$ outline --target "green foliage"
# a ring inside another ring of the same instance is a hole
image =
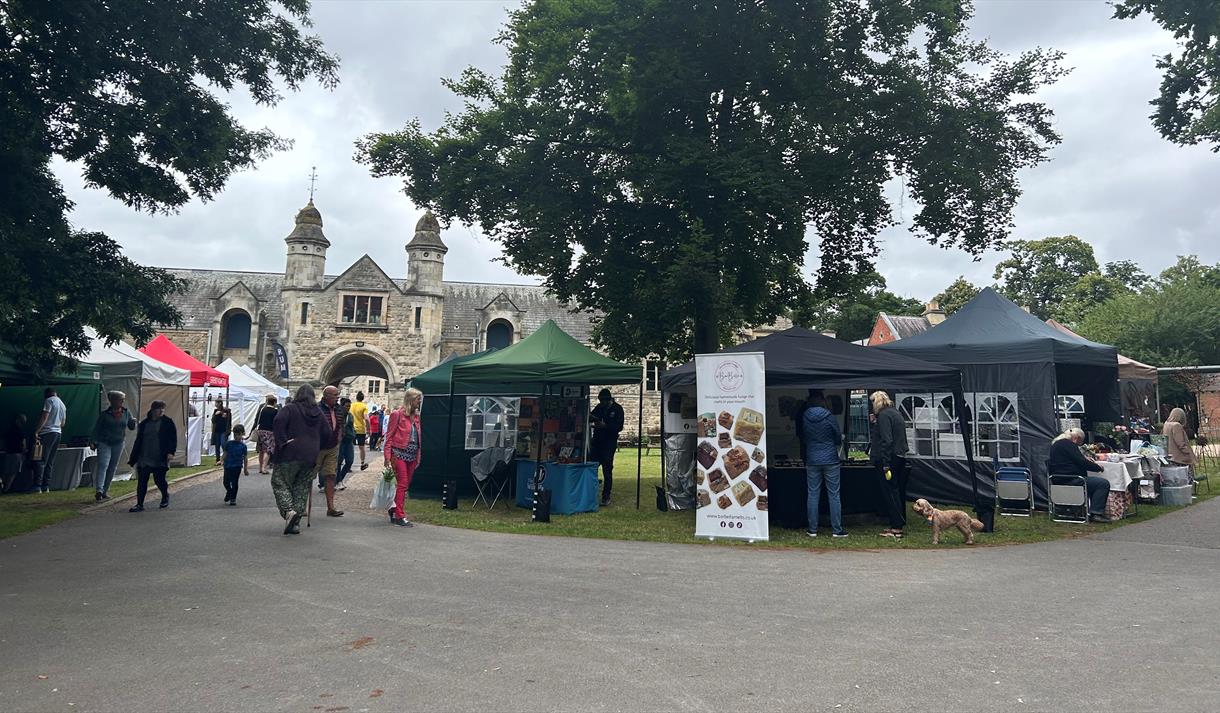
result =
[[[107,341],[130,335],[139,341],[151,338],[157,324],[173,324],[179,317],[165,297],[181,286],[164,271],[140,267],[123,257],[116,243],[103,234],[72,230],[65,215],[71,207],[48,167],[53,157],[80,163],[88,186],[102,189],[136,210],[165,211],[184,205],[193,195],[207,200],[220,190],[233,172],[247,167],[285,143],[266,130],[246,130],[229,115],[227,105],[200,85],[207,84],[228,92],[243,84],[260,104],[277,102],[277,81],[293,90],[310,75],[333,85],[338,61],[322,51],[319,38],[302,34],[296,24],[309,25],[307,0],[252,0],[239,5],[191,0],[110,0],[105,3],[8,0],[0,6],[0,162],[0,333],[23,365],[45,371],[71,364],[59,351],[75,357],[85,349],[84,326],[93,326]]]
[[[1204,266],[1193,256],[1184,256],[1138,292],[1126,291],[1098,306],[1086,315],[1078,325],[1080,333],[1090,339],[1114,345],[1126,356],[1157,366],[1188,366],[1220,363],[1220,266]]]
[[[885,289],[886,283],[883,277],[874,270],[853,281],[851,294],[829,299],[818,299],[811,294],[800,302],[791,315],[795,324],[819,331],[833,331],[840,340],[855,341],[869,337],[880,313],[914,316],[922,314],[925,305],[918,300],[899,296]]]
[[[1127,260],[1106,263],[1102,270],[1102,274],[1106,277],[1117,281],[1125,287],[1132,290],[1142,289],[1151,279],[1135,262]]]
[[[850,280],[872,270],[877,232],[894,222],[883,187],[900,175],[921,210],[912,219],[915,233],[939,245],[980,253],[1006,238],[1019,189],[1018,170],[1043,162],[1049,147],[1059,141],[1049,108],[1028,98],[1060,75],[1059,53],[1035,50],[1009,60],[964,35],[971,8],[965,0],[914,0],[900,3],[806,0],[772,3],[735,0],[712,4],[670,0],[536,0],[515,11],[499,40],[508,47],[508,64],[499,78],[470,69],[445,85],[465,100],[465,109],[428,134],[415,119],[398,132],[373,134],[358,143],[357,156],[376,176],[402,175],[407,196],[447,220],[476,224],[503,245],[506,263],[522,273],[541,275],[555,296],[603,314],[595,336],[617,358],[656,352],[678,362],[695,350],[714,350],[740,327],[769,322],[807,297],[811,289],[801,272],[810,225],[821,250],[816,294],[823,299],[850,294]]]
[[[1091,245],[1075,236],[1068,235],[1060,237],[1050,237],[1039,240],[1019,240],[1006,242],[1004,246],[1012,251],[1012,256],[998,264],[994,272],[994,278],[1000,281],[1000,291],[1017,304],[1030,309],[1031,313],[1043,319],[1053,317],[1057,308],[1065,301],[1081,277],[1099,270]]]
[[[964,276],[959,276],[956,280],[934,298],[946,315],[951,315],[979,294],[981,288],[977,287],[964,278]]]
[[[1121,19],[1134,18],[1146,12],[1180,42],[1178,55],[1171,53],[1158,58],[1157,66],[1163,73],[1159,96],[1149,103],[1155,108],[1150,118],[1163,137],[1181,145],[1210,143],[1213,151],[1220,152],[1220,4],[1212,0],[1117,0],[1114,17]]]

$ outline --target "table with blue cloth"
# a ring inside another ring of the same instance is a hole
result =
[[[555,514],[567,514],[597,511],[599,499],[598,462],[566,464],[547,462],[543,464],[546,473],[541,489],[551,491],[551,512]],[[532,483],[537,461],[517,459],[516,464],[516,502],[519,507],[532,508]]]

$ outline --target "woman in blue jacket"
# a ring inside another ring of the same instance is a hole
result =
[[[842,441],[842,433],[837,419],[829,410],[824,396],[815,393],[801,417],[801,428],[808,487],[807,503],[808,523],[807,535],[816,538],[819,518],[819,504],[823,482],[825,482],[828,497],[833,538],[848,537],[843,528],[840,495],[841,473],[840,468],[839,447]]]

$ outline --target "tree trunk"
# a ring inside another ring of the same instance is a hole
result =
[[[715,317],[706,314],[696,316],[694,324],[694,353],[712,353],[720,350],[718,322]]]

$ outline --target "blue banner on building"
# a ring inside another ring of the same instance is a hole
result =
[[[288,359],[286,350],[282,344],[278,342],[272,342],[273,350],[280,378],[287,380],[289,377]]]

